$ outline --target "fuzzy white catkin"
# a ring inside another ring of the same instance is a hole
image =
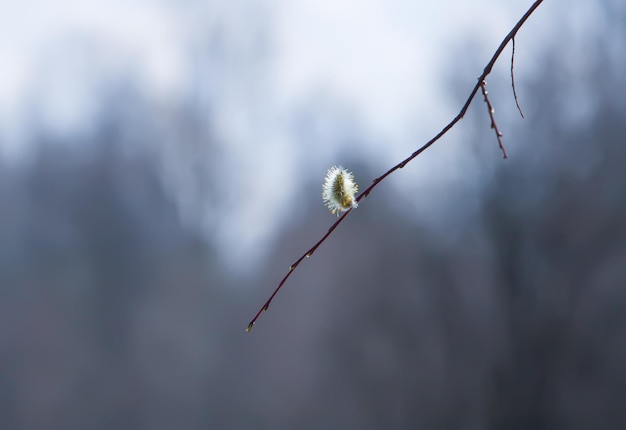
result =
[[[342,212],[358,207],[355,196],[358,191],[358,186],[355,181],[352,173],[340,166],[333,166],[328,171],[322,187],[322,199],[332,214],[339,216]]]

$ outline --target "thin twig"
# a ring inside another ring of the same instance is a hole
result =
[[[519,112],[522,118],[524,119],[525,117],[523,112],[518,101],[518,99],[516,91],[514,73],[514,68],[515,46],[515,39],[514,36],[511,40],[512,44],[511,65],[510,69],[511,73],[511,80],[513,93],[515,102]]]
[[[464,117],[472,101],[475,97],[482,83],[491,72],[494,65],[506,46],[514,37],[527,20],[544,0],[536,0],[533,4],[512,29],[503,40],[488,63],[487,64],[458,115],[449,122],[439,133],[404,160],[394,166],[381,176],[373,180],[372,184],[356,197],[357,202],[368,196],[373,189],[388,176],[395,171],[402,168],[437,141]],[[326,234],[312,247],[307,251],[290,266],[288,272],[280,282],[272,294],[248,325],[246,331],[250,331],[263,311],[267,311],[272,301],[278,292],[283,286],[292,273],[304,259],[311,256],[317,249],[346,218],[352,212],[352,208],[346,212],[331,226]]]
[[[480,84],[485,103],[487,104],[488,111],[491,121],[491,128],[495,131],[500,149],[501,149],[503,154],[503,158],[508,158],[507,153],[502,141],[502,134],[499,129],[494,116],[495,111],[492,105],[488,96],[488,92],[486,89],[486,82],[483,80]]]
[[[263,311],[267,311],[271,302],[293,272],[304,259],[310,257],[315,251],[327,238],[352,210],[353,209],[349,209],[332,225],[324,236],[312,247],[297,260],[289,266],[288,272],[280,282],[275,290],[258,312],[249,324],[246,331],[250,331],[258,318]]]

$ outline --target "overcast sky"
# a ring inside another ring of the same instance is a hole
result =
[[[361,157],[372,158],[387,168],[406,157],[456,115],[463,101],[451,98],[450,79],[455,74],[455,55],[470,48],[476,52],[464,52],[479,67],[471,71],[465,64],[457,64],[459,78],[468,80],[467,93],[499,42],[533,2],[488,0],[427,2],[406,0],[294,0],[168,1],[76,0],[4,2],[0,19],[0,148],[7,159],[18,159],[29,149],[27,143],[33,119],[50,134],[61,136],[86,129],[97,119],[101,89],[112,79],[126,79],[134,83],[148,101],[158,105],[175,105],[195,90],[211,100],[210,120],[223,147],[225,172],[248,172],[233,186],[246,196],[241,210],[228,209],[228,224],[218,230],[226,243],[242,237],[240,254],[268,236],[283,215],[276,214],[298,195],[297,182],[283,180],[299,174],[298,156],[302,157],[301,138],[293,129],[294,115],[305,110],[321,134],[306,150],[306,162],[323,179],[325,168],[342,163],[338,155],[346,152],[337,136],[347,119],[358,131]],[[533,52],[555,20],[559,2],[545,2],[517,37],[519,56],[516,75],[522,84],[537,62]],[[193,55],[205,41],[216,39],[218,55],[197,71]],[[582,7],[571,19],[585,21],[590,14]],[[428,174],[424,166],[406,175]],[[428,165],[440,172],[436,160]],[[373,178],[361,178],[364,186]],[[242,202],[239,195],[232,202]]]
[[[83,124],[97,81],[112,73],[131,74],[155,98],[177,98],[187,87],[189,46],[198,38],[211,33],[211,28],[222,27],[234,52],[251,48],[258,31],[265,33],[267,48],[262,85],[272,90],[274,109],[288,109],[315,91],[325,90],[356,110],[375,132],[395,137],[405,129],[408,120],[421,110],[425,113],[446,109],[420,100],[438,100],[437,94],[446,86],[440,81],[441,65],[450,66],[450,49],[460,49],[465,41],[478,42],[483,50],[475,54],[481,59],[494,47],[531,2],[503,2],[494,0],[422,2],[404,0],[332,1],[244,1],[168,2],[91,0],[87,1],[61,0],[53,2],[27,0],[20,2],[5,2],[0,15],[0,116],[2,131],[19,127],[26,105],[35,102],[48,118],[49,126],[59,131]],[[549,2],[533,20],[535,28],[548,16]],[[17,139],[4,139],[3,146],[20,145]]]

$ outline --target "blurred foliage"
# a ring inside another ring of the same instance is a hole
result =
[[[233,275],[220,266],[219,251],[181,224],[178,211],[163,183],[161,167],[147,148],[128,151],[125,118],[114,114],[123,101],[128,112],[141,112],[119,94],[84,153],[73,142],[36,142],[40,149],[29,164],[0,168],[0,366],[0,426],[5,429],[264,428],[268,429],[321,428],[613,429],[626,427],[626,202],[625,196],[626,130],[623,76],[610,72],[605,79],[583,81],[603,97],[582,123],[555,120],[569,90],[551,62],[535,83],[522,89],[528,119],[511,136],[521,143],[515,157],[503,162],[479,195],[479,216],[467,217],[462,198],[440,217],[464,228],[443,234],[394,209],[382,191],[372,196],[297,273],[251,334],[245,335],[245,324],[290,262],[328,227],[329,219],[312,214],[284,230],[271,249],[258,250],[268,255],[266,267],[252,278]],[[197,119],[182,112],[180,124],[194,124]],[[146,113],[141,124],[157,140]],[[490,129],[476,139],[493,144]],[[598,71],[607,62],[598,57]],[[207,194],[219,185],[207,184]]]

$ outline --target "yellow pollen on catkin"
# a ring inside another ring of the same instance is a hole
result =
[[[338,214],[349,210],[358,206],[355,196],[358,190],[358,186],[354,180],[353,174],[349,172],[341,167],[334,166],[327,172],[322,189],[322,197],[324,202],[332,214]]]

